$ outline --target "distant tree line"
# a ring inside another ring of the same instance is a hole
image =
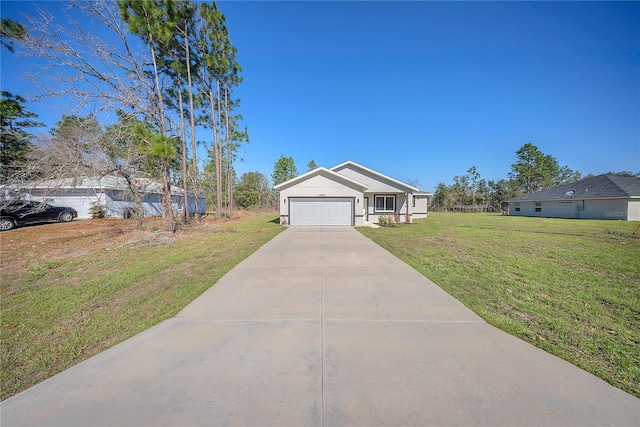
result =
[[[282,154],[277,161],[274,166],[271,183],[267,177],[261,173],[256,171],[243,174],[235,185],[235,199],[238,206],[245,209],[260,208],[277,208],[277,195],[272,188],[271,184],[276,185],[298,176],[298,171],[293,157],[286,157]],[[307,171],[314,170],[319,166],[312,160],[307,163]]]
[[[574,182],[583,178],[580,172],[572,170],[567,166],[560,166],[559,162],[551,155],[542,153],[534,144],[526,143],[516,153],[516,162],[511,165],[511,171],[506,179],[502,179],[495,181],[482,179],[475,166],[468,169],[466,174],[454,176],[452,184],[439,183],[430,202],[430,209],[436,211],[483,212],[499,212],[505,209],[507,200],[511,198],[569,183]],[[640,177],[640,173],[624,172],[608,172],[611,174]],[[589,174],[585,178],[593,175]]]

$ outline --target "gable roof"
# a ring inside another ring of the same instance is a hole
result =
[[[323,167],[319,167],[289,180],[274,186],[273,190],[281,190],[292,186],[298,183],[318,175],[322,175],[334,181],[342,182],[342,183],[347,185],[365,190],[369,187],[364,184]]]
[[[640,197],[640,178],[630,177],[623,177],[615,175],[603,175],[605,174],[587,178],[568,184],[509,199],[508,202],[552,200],[589,199],[617,198],[635,198]]]
[[[392,183],[395,185],[405,189],[410,190],[410,192],[420,192],[419,189],[410,185],[385,175],[361,165],[356,163],[352,161],[348,161],[331,168],[331,171],[337,171],[349,167],[356,170],[360,169],[360,170],[375,176],[383,181],[387,181]]]

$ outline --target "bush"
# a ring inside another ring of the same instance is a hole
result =
[[[104,218],[106,214],[106,210],[105,207],[98,204],[93,204],[90,209],[91,216],[93,219]]]
[[[125,207],[123,210],[123,218],[126,219],[140,219],[141,217],[139,214],[138,209],[135,207]]]
[[[378,224],[383,227],[393,227],[398,223],[394,216],[388,215],[382,215],[378,217]]]

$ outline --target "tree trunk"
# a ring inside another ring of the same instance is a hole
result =
[[[175,223],[173,215],[173,209],[171,197],[171,190],[169,169],[166,163],[163,167],[163,180],[162,184],[163,196],[162,202],[163,210],[163,217],[166,231],[175,232]]]
[[[184,37],[185,41],[186,63],[187,67],[188,87],[190,114],[191,135],[192,157],[192,167],[193,181],[192,183],[195,201],[195,218],[198,222],[200,218],[198,203],[199,195],[198,182],[197,149],[195,129],[195,115],[194,111],[193,88],[190,59],[190,55],[188,23],[185,21],[185,33]]]
[[[182,158],[181,158],[183,189],[183,201],[184,205],[183,209],[185,225],[189,222],[189,213],[188,200],[189,196],[188,189],[188,179],[186,138],[185,121],[183,109],[183,104],[181,88],[181,79],[178,73],[178,95],[180,116],[181,132]]]
[[[142,197],[132,177],[128,174],[118,170],[119,175],[123,177],[127,182],[130,191],[134,199],[136,205],[137,217],[138,225],[142,228],[143,224],[144,226],[145,215]]]
[[[227,150],[227,167],[226,171],[227,177],[227,189],[228,205],[229,219],[232,219],[233,197],[232,178],[233,180],[233,169],[232,162],[233,164],[232,135],[230,134],[229,123],[229,119],[228,92],[225,87],[225,112],[226,128]]]
[[[220,219],[222,218],[222,137],[220,136],[217,141],[215,153],[216,175],[217,208],[217,218]],[[220,97],[220,86],[217,80],[217,90],[218,112],[218,125],[221,130],[221,115],[222,109]]]
[[[214,95],[212,86],[210,86],[209,91],[209,101],[211,113],[211,123],[213,140],[214,156],[214,161],[216,170],[216,191],[217,195],[216,206],[216,215],[219,220],[221,217],[221,194],[217,190],[220,186],[220,182],[218,180],[218,174],[217,172],[219,168],[218,159],[219,159],[218,148],[218,142],[217,127],[215,113]]]

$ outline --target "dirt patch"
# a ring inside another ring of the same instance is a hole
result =
[[[99,250],[106,251],[128,245],[137,246],[168,245],[188,234],[215,230],[223,223],[208,215],[198,223],[179,230],[175,233],[162,232],[161,218],[149,218],[141,230],[136,221],[114,218],[75,220],[69,223],[53,223],[20,227],[13,230],[0,233],[0,268],[2,276],[8,277],[23,273],[35,263],[43,263],[83,256]]]

